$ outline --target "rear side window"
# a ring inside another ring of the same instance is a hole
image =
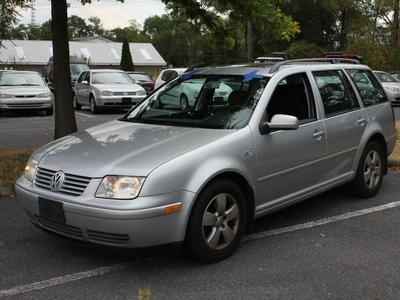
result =
[[[312,72],[318,86],[322,101],[325,112],[326,117],[328,117],[340,114],[356,109],[360,108],[360,105],[358,101],[354,91],[350,83],[342,70],[330,70],[328,71],[318,71]]]
[[[389,101],[387,98],[385,93],[380,83],[379,82],[370,70],[345,70],[349,74],[357,88],[360,95],[365,106],[369,106]]]

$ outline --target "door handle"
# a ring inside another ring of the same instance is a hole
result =
[[[366,118],[360,118],[357,120],[357,124],[362,125],[360,126],[364,126],[366,122]]]
[[[318,140],[320,140],[324,134],[324,131],[316,131],[318,130],[314,131],[313,135],[313,139],[314,138]]]

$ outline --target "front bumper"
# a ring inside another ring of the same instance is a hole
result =
[[[96,99],[96,106],[99,108],[130,108],[134,106],[140,102],[146,97],[144,96],[132,96],[129,95],[125,96],[108,96],[110,97],[104,96],[97,96]]]
[[[33,110],[44,110],[51,109],[53,106],[53,102],[51,98],[33,98],[28,100],[24,99],[4,99],[0,100],[0,109],[5,110],[28,110],[26,109]]]
[[[149,197],[145,197],[129,200],[134,205],[122,207],[112,207],[112,203],[125,200],[107,200],[109,205],[104,205],[106,199],[99,199],[95,198],[82,200],[81,197],[63,197],[56,193],[35,187],[22,176],[17,182],[15,188],[18,202],[25,212],[30,221],[43,230],[52,232],[60,236],[82,243],[120,248],[136,249],[183,242],[185,235],[187,221],[195,194],[185,191]],[[60,221],[50,218],[39,209],[39,198],[49,200],[53,203],[61,203],[64,220]],[[164,213],[164,207],[178,203],[182,204],[180,211],[168,214]],[[149,203],[156,203],[154,207],[149,206]]]

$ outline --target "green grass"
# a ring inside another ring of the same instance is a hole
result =
[[[26,150],[8,150],[0,152],[0,181],[15,181],[23,174],[25,166],[30,156],[34,150],[30,150],[24,149]]]

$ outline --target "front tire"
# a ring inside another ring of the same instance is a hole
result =
[[[210,263],[220,261],[229,257],[235,250],[238,246],[245,231],[246,221],[247,215],[244,195],[237,185],[228,180],[224,179],[213,182],[202,191],[193,208],[189,220],[185,242],[185,249],[196,259],[203,262]]]
[[[98,109],[94,98],[92,94],[90,97],[89,103],[90,107],[90,110],[92,114],[96,114],[98,113]]]
[[[383,152],[380,146],[377,142],[373,141],[367,144],[361,156],[356,175],[354,179],[351,184],[353,193],[357,196],[363,198],[369,198],[375,196],[379,190],[381,186],[385,172],[384,167],[385,165]]]
[[[73,106],[75,110],[80,110],[81,108],[81,106],[78,102],[76,94],[74,94],[73,99]]]
[[[48,109],[45,111],[47,116],[52,116],[54,111],[53,112],[53,107],[49,108],[51,109]]]

